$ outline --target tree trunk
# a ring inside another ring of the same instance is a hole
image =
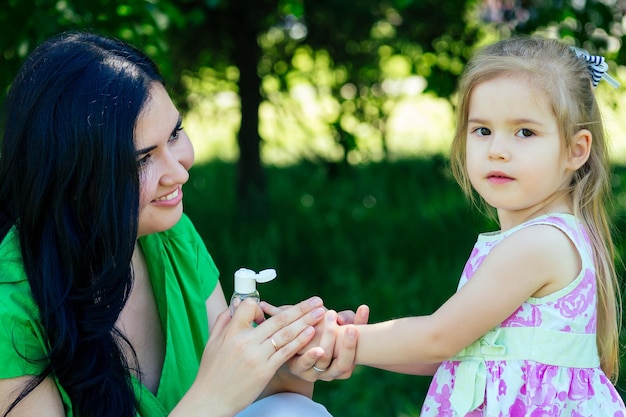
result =
[[[237,138],[240,152],[237,168],[237,178],[236,182],[238,215],[242,221],[261,221],[266,220],[269,214],[269,206],[265,173],[261,163],[260,148],[261,139],[259,133],[259,107],[262,101],[261,90],[261,81],[256,67],[261,57],[261,51],[257,41],[260,28],[258,23],[265,18],[258,1],[234,0],[231,10],[230,26],[234,44],[233,59],[240,72],[239,81],[239,94],[241,102],[241,123]]]

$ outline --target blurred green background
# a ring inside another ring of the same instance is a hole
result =
[[[432,312],[455,291],[463,265],[478,233],[498,226],[470,206],[449,174],[447,150],[452,137],[456,79],[475,47],[516,34],[538,34],[561,39],[607,57],[612,75],[625,85],[624,8],[622,1],[550,0],[445,0],[125,0],[2,0],[0,11],[0,101],[25,56],[43,39],[67,29],[91,30],[125,39],[149,53],[161,67],[171,94],[184,115],[184,125],[196,147],[197,161],[185,190],[185,209],[196,225],[222,273],[222,282],[227,298],[232,290],[232,273],[242,265],[254,269],[277,268],[279,279],[259,286],[262,297],[275,304],[293,303],[315,294],[322,296],[330,309],[354,309],[363,302],[371,307],[371,321]],[[417,416],[431,378],[399,375],[359,366],[350,380],[316,384],[315,398],[337,416]],[[615,90],[601,83],[597,91],[613,143],[616,238],[620,255],[624,253],[626,157],[625,87]],[[624,393],[626,372],[617,387]]]

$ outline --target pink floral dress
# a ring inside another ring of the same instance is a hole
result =
[[[485,233],[479,236],[461,277],[459,288],[469,280],[493,247],[517,230],[536,224],[547,224],[559,228],[573,241],[582,259],[581,273],[566,287],[545,297],[528,299],[509,317],[497,327],[457,354],[454,358],[441,364],[433,379],[421,412],[420,417],[439,416],[540,417],[626,417],[626,410],[623,401],[600,367],[596,343],[596,283],[593,256],[586,231],[574,216],[565,214],[549,214],[534,219],[504,232]]]

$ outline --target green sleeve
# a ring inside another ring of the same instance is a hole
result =
[[[17,233],[13,228],[0,244],[0,378],[10,378],[28,375],[36,375],[44,369],[47,363],[45,359],[47,350],[44,334],[40,321],[38,309],[35,305],[23,265]]]

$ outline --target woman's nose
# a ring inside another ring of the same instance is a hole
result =
[[[164,185],[181,184],[186,183],[189,178],[189,170],[193,164],[194,160],[194,151],[190,141],[186,134],[182,131],[179,133],[181,137],[175,145],[170,150],[167,160],[167,168],[165,173],[161,177],[161,181]]]

